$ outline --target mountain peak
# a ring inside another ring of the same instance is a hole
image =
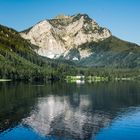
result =
[[[92,19],[87,15],[89,14],[82,13],[78,13],[71,16],[72,17],[82,17]]]
[[[93,20],[86,14],[83,14],[79,13],[71,16],[67,16],[63,14],[57,16],[53,19],[47,20],[45,20],[39,23],[34,26],[27,32],[22,32],[21,35],[22,37],[31,41],[31,43],[36,45],[40,47],[37,51],[38,54],[51,58],[58,58],[63,56],[67,59],[70,59],[68,54],[74,49],[78,49],[78,45],[79,46],[88,42],[97,42],[102,41],[110,37],[111,33],[108,29],[101,27]],[[79,57],[74,60],[78,60],[87,57],[91,54],[88,50],[78,50],[80,53],[80,57]]]
[[[59,14],[61,15],[57,15],[54,19],[65,19],[71,17],[63,14]]]
[[[82,17],[91,18],[87,15],[89,14],[83,14],[85,13],[81,14],[83,13],[78,13],[73,15],[69,16],[71,15],[60,14],[53,18],[56,19],[62,19],[69,18],[78,17]]]

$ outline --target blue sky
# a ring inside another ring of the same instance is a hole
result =
[[[78,13],[86,13],[91,17],[94,19],[102,26],[109,28],[113,34],[114,35],[122,39],[126,40],[140,44],[140,0],[0,0],[0,24],[1,24],[14,28],[19,31],[23,30],[33,25],[41,20],[46,19],[52,18],[59,14],[63,13],[67,15],[72,15]]]

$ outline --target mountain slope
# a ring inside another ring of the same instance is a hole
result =
[[[3,78],[10,78],[15,79],[21,77],[19,78],[23,78],[27,79],[37,71],[40,69],[40,66],[36,64],[43,63],[37,57],[38,55],[32,50],[38,47],[29,43],[20,36],[18,32],[10,28],[0,25],[0,77]]]
[[[44,58],[35,53],[33,49],[37,49],[38,47],[34,45],[33,45],[26,40],[22,38],[18,32],[10,28],[0,25],[0,79],[3,78],[20,79],[27,79],[25,80],[34,79],[38,79],[38,78],[42,79],[47,78],[47,79],[54,78],[54,76],[57,78],[63,76],[59,73],[60,74],[56,74],[60,71],[64,72],[64,73],[70,70],[73,70],[73,67],[71,63],[69,63],[70,65],[66,64],[68,63],[64,61],[63,62],[50,60],[51,59]]]
[[[81,66],[96,67],[101,67],[124,68],[135,68],[140,67],[140,48],[138,45],[121,40],[113,36],[111,32],[107,29],[100,26],[86,14],[78,14],[71,16],[63,16],[65,15],[58,16],[53,19],[49,20],[45,20],[40,22],[34,26],[20,33],[22,37],[29,40],[33,44],[39,46],[39,48],[35,50],[39,55],[55,59],[66,60],[71,60],[76,64]]]
[[[107,39],[103,41],[99,42],[93,42],[82,44],[79,48],[84,50],[85,49],[89,49],[92,53],[89,57],[81,60],[82,61],[77,61],[77,64],[84,66],[104,67],[121,68],[140,68],[140,46],[136,45],[136,44],[124,41],[121,40],[113,36],[112,36]]]

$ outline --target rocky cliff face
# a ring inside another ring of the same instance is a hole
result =
[[[95,21],[91,19],[88,15],[84,14],[76,14],[78,15],[68,16],[58,16],[55,18],[50,20],[46,20],[42,21],[31,28],[27,30],[20,33],[23,38],[30,40],[31,43],[40,47],[36,51],[39,55],[54,59],[59,58],[63,58],[69,60],[81,60],[88,57],[93,54],[89,48],[81,49],[79,46],[83,44],[91,42],[99,42],[104,40],[110,37],[111,33],[108,29],[100,27]]]

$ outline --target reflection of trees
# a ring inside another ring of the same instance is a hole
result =
[[[9,128],[13,127],[19,123],[23,117],[27,116],[30,111],[31,111],[31,107],[34,105],[35,101],[35,95],[36,97],[35,89],[33,89],[30,85],[16,84],[4,84],[0,85],[0,131],[3,131]]]

